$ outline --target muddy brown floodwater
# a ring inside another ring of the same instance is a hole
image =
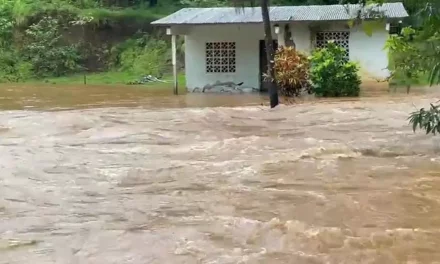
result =
[[[265,98],[254,96],[174,96],[150,93],[141,88],[67,87],[3,87],[0,92],[0,164],[0,263],[90,263],[94,264],[153,263],[220,263],[296,263],[440,263],[440,144],[438,138],[412,132],[406,120],[409,112],[439,98],[440,94],[362,99],[358,100],[307,102],[293,106],[282,106],[272,111],[260,105]]]

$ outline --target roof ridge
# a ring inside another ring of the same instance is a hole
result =
[[[310,5],[288,6],[270,6],[270,17],[272,22],[303,21],[346,21],[355,17],[355,8],[359,8],[360,11],[367,13],[369,8],[373,8],[379,12],[383,12],[383,15],[387,18],[401,19],[409,16],[402,2],[395,2],[391,3],[377,4],[367,6],[364,9],[360,4],[338,5]],[[242,12],[232,12],[232,10],[238,10],[242,8],[230,7],[215,7],[211,8],[184,8],[172,14],[151,23],[157,25],[172,25],[185,24],[189,25],[212,24],[226,24],[249,23],[262,23],[261,13],[250,12],[247,10],[259,10],[261,7],[244,7]]]
[[[329,8],[333,7],[350,6],[359,6],[362,4],[333,4],[329,5],[273,5],[268,7],[271,8],[280,8],[287,7],[285,8],[302,7],[325,7]],[[236,7],[230,6],[220,7],[217,6],[213,7],[185,7],[179,10],[185,10],[196,9],[200,10],[205,9],[237,9],[250,8],[248,9],[254,8],[258,9],[261,7],[257,6],[252,7],[248,6],[242,7]],[[403,2],[386,2],[388,3],[376,4],[369,4],[364,7],[373,6],[398,5],[403,5]]]

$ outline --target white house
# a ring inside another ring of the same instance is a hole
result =
[[[168,34],[172,35],[173,45],[173,62],[175,66],[175,35],[185,35],[185,64],[186,84],[188,91],[199,91],[216,83],[232,82],[237,83],[243,83],[242,87],[250,87],[256,90],[264,90],[264,84],[261,73],[265,72],[266,60],[264,44],[264,33],[260,7],[239,9],[232,7],[224,8],[184,8],[168,16],[153,22],[154,25],[166,26]],[[359,5],[301,6],[279,6],[270,8],[270,17],[272,25],[275,45],[294,45],[297,50],[309,53],[316,47],[321,47],[326,44],[328,40],[333,40],[347,49],[347,55],[350,60],[358,62],[361,67],[360,74],[365,84],[388,78],[388,56],[384,46],[389,34],[390,25],[397,23],[408,15],[402,3],[387,3],[380,6],[371,6],[367,8],[363,8]],[[360,23],[351,23],[359,14],[366,20],[376,20],[372,34],[367,34]]]

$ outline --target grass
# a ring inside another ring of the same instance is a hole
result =
[[[140,76],[129,72],[103,72],[101,73],[90,73],[85,75],[86,83],[88,85],[108,85],[119,86],[123,85],[132,86],[130,85],[126,84],[140,79]],[[28,83],[46,83],[50,84],[73,85],[84,85],[84,74],[77,74],[73,75],[67,76],[49,78],[38,80],[32,80]],[[173,86],[173,76],[168,75],[161,79],[163,79],[167,83],[157,82],[144,84],[139,86],[148,88],[153,89],[171,89]],[[185,77],[183,73],[178,74],[178,81],[179,91],[185,87]]]
[[[427,73],[426,74],[422,74],[416,77],[409,80],[409,85],[414,86],[425,86],[429,84],[429,77]],[[404,79],[406,79],[403,73],[397,72],[396,71],[395,76],[390,82],[390,85],[393,86],[405,86],[407,85],[407,81]]]

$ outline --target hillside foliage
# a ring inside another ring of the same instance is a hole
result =
[[[0,0],[0,82],[16,82],[30,79],[63,76],[80,72],[121,71],[131,71],[140,75],[152,74],[157,76],[168,70],[169,66],[168,58],[169,42],[163,32],[152,28],[149,23],[180,8],[183,4],[176,1],[158,3],[153,1],[135,0],[52,0]]]

